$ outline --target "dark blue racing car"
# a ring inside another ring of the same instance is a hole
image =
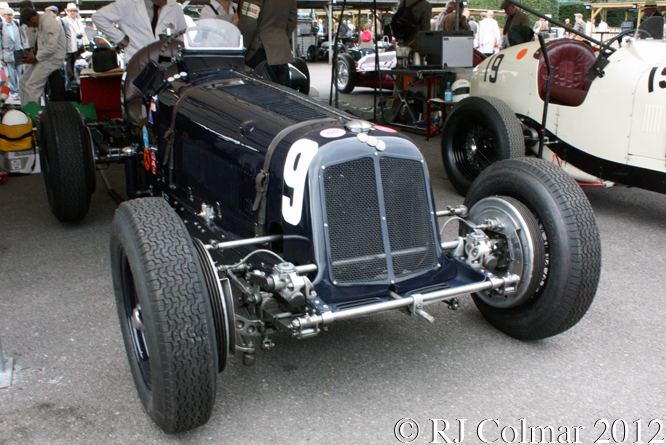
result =
[[[125,118],[85,124],[77,110],[66,103],[50,103],[40,118],[40,145],[51,209],[61,221],[82,219],[89,208],[96,168],[111,162],[125,162],[127,192],[133,199],[120,204],[113,222],[110,246],[113,280],[119,317],[131,369],[140,398],[151,418],[167,433],[182,432],[206,423],[214,406],[217,376],[234,353],[251,366],[259,350],[275,347],[271,335],[282,330],[297,340],[317,336],[340,320],[398,309],[432,322],[427,306],[441,301],[456,309],[459,298],[470,294],[483,315],[498,329],[517,339],[534,340],[556,335],[575,325],[586,312],[595,294],[600,272],[600,243],[593,212],[587,199],[573,179],[556,166],[535,159],[499,161],[483,171],[472,185],[464,205],[436,210],[425,160],[415,143],[394,130],[360,120],[271,82],[261,67],[253,71],[246,68],[239,30],[225,22],[201,20],[179,39],[152,44],[129,61],[123,91]],[[459,236],[441,240],[442,219],[460,221]]]

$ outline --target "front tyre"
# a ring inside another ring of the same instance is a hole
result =
[[[465,98],[454,107],[447,117],[443,130],[441,147],[444,167],[451,184],[464,197],[475,178],[486,168],[495,162],[506,159],[525,157],[525,147],[523,134],[520,123],[506,103],[494,97],[480,96]]]
[[[531,241],[540,244],[529,259],[532,263],[533,273],[522,276],[521,284],[527,293],[517,297],[512,301],[498,300],[496,296],[480,294],[473,295],[473,300],[484,317],[498,329],[515,338],[525,340],[536,340],[556,335],[572,327],[583,317],[593,300],[598,284],[601,266],[601,250],[598,230],[591,205],[577,183],[559,167],[538,159],[525,158],[501,161],[492,165],[483,171],[469,189],[465,203],[470,209],[470,215],[479,214],[476,224],[483,223],[484,211],[478,207],[488,206],[486,198],[495,196],[502,197],[515,208],[527,223],[521,230],[529,232]],[[510,267],[513,256],[508,255],[506,267]]]
[[[141,401],[152,420],[166,433],[183,432],[205,424],[211,415],[215,399],[218,364],[214,325],[209,297],[196,251],[183,223],[172,208],[162,198],[144,198],[129,201],[120,205],[113,220],[110,246],[113,281],[120,324],[132,375]]]

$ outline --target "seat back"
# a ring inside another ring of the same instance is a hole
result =
[[[142,93],[133,83],[134,80],[150,61],[158,62],[160,55],[170,58],[175,56],[179,45],[182,45],[182,41],[174,40],[166,49],[163,54],[159,54],[164,43],[161,41],[156,41],[137,51],[126,65],[126,74],[123,92],[123,97],[126,109],[127,115],[133,122],[138,123],[138,118],[130,108],[134,108],[130,105],[134,102],[140,102],[142,97]]]
[[[475,67],[488,57],[487,55],[486,55],[480,51],[474,48],[473,51],[473,67]]]
[[[583,102],[592,81],[585,76],[596,61],[595,51],[587,44],[581,41],[565,38],[548,42],[546,46],[552,70],[552,78],[550,96],[552,100],[564,105],[577,106]],[[539,59],[538,82],[538,88],[541,99],[545,101],[545,95],[548,76],[548,72],[543,53],[539,50],[535,56]]]

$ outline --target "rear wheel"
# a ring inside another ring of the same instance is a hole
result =
[[[492,272],[499,275],[513,271],[523,277],[514,296],[488,293],[473,294],[474,302],[486,319],[498,329],[517,339],[532,340],[546,338],[563,332],[575,325],[587,311],[596,293],[601,267],[601,251],[599,235],[593,211],[585,195],[573,179],[557,166],[538,159],[525,158],[498,162],[484,170],[470,188],[464,204],[470,207],[470,221],[481,224],[488,216],[498,212],[525,221],[514,226],[514,232],[523,232],[522,238],[525,242],[521,259],[506,246],[498,245],[498,259],[505,258],[505,265],[499,263]],[[495,204],[497,200],[505,201],[500,207]],[[507,236],[505,244],[513,244]],[[511,224],[503,223],[505,231]],[[460,227],[463,233],[468,229]],[[526,271],[531,266],[532,273]],[[496,238],[501,238],[499,231]]]
[[[356,85],[356,65],[350,54],[345,53],[338,55],[337,64],[336,87],[340,93],[348,94],[352,92]]]
[[[524,139],[520,123],[511,110],[504,102],[494,97],[479,96],[466,98],[456,105],[446,119],[442,135],[442,152],[443,162],[448,178],[455,189],[464,196],[474,180],[485,168],[500,160],[523,157],[525,153]]]
[[[303,94],[308,95],[310,88],[310,75],[309,70],[307,64],[304,59],[296,57],[292,62],[293,66],[301,72],[305,76],[306,80],[303,84],[299,86],[298,91]]]
[[[215,331],[209,296],[202,269],[191,239],[184,225],[173,209],[162,198],[145,198],[128,201],[120,205],[113,221],[110,247],[113,281],[120,324],[132,375],[141,401],[152,420],[167,433],[184,432],[208,422],[215,402],[217,370],[224,366],[218,360]]]
[[[48,78],[45,92],[47,97],[47,101],[52,102],[59,102],[66,101],[66,87],[65,80],[60,70],[56,70]]]
[[[88,131],[83,123],[81,115],[70,102],[48,102],[41,116],[39,130],[40,159],[44,175],[47,194],[51,210],[58,220],[64,222],[77,221],[83,219],[89,210],[91,197],[95,184],[95,164],[92,146]]]

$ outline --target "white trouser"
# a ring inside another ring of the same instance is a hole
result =
[[[40,97],[44,94],[44,90],[48,79],[51,74],[63,66],[63,60],[46,59],[48,60],[40,61],[33,65],[28,67],[21,77],[19,83],[19,91],[22,108],[30,102],[36,102],[38,105]]]

